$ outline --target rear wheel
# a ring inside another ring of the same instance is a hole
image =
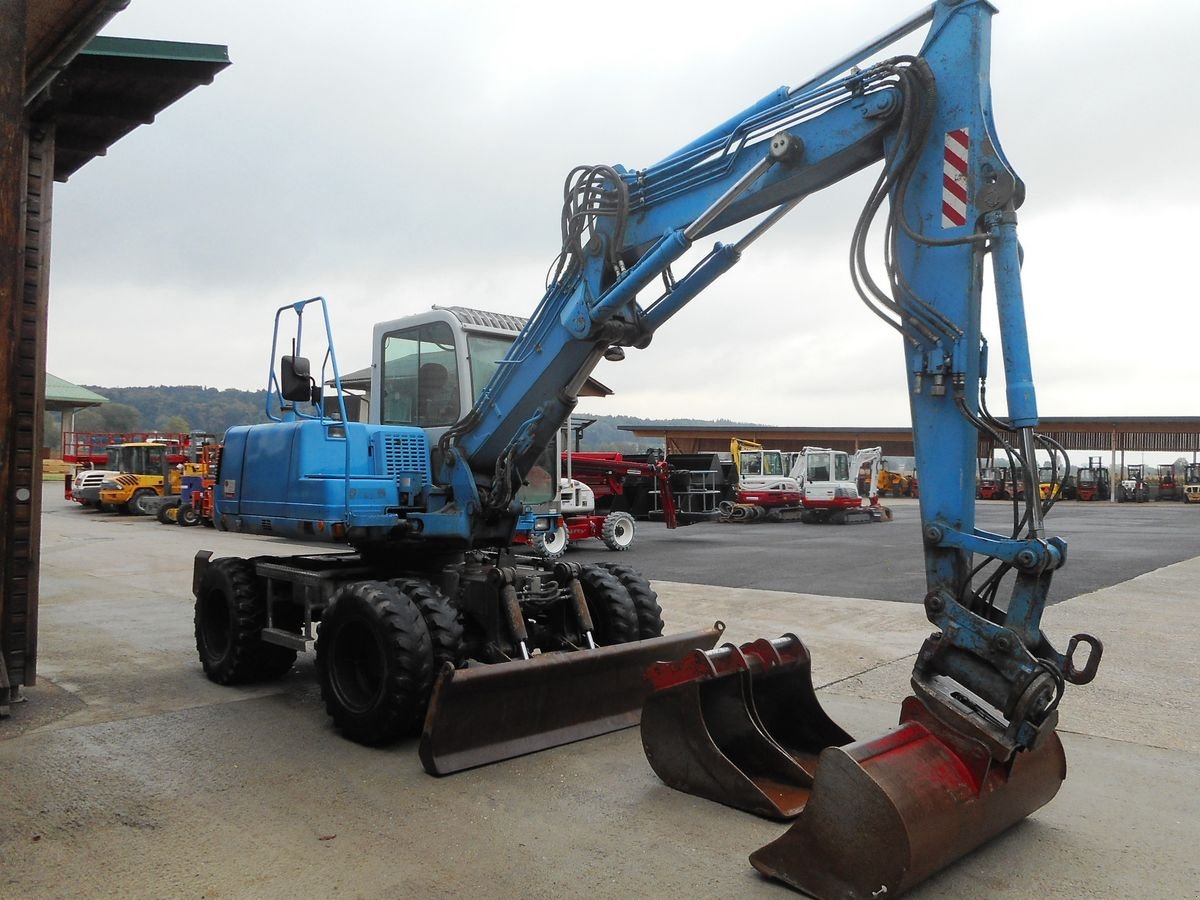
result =
[[[628,513],[623,511],[615,511],[608,514],[603,523],[601,535],[603,541],[609,550],[616,551],[627,550],[634,540],[636,527],[634,518]]]
[[[657,600],[657,595],[646,578],[632,566],[615,563],[604,562],[597,564],[616,577],[629,595],[634,605],[637,621],[638,639],[643,639],[661,636],[664,629],[661,609]]]
[[[216,683],[228,685],[282,676],[294,663],[297,651],[263,642],[260,633],[266,622],[266,599],[252,563],[244,559],[230,557],[216,560],[208,565],[201,579],[195,605],[194,625],[197,650],[206,675]]]
[[[432,682],[433,665],[430,634],[418,607],[408,597],[386,582],[366,581],[344,585],[334,596],[323,615],[316,645],[317,663],[325,709],[345,736],[363,744],[381,745],[420,731]]]
[[[617,577],[607,570],[595,565],[582,566],[579,578],[593,623],[595,640],[600,646],[626,643],[638,639],[638,615],[633,601],[629,593]]]
[[[191,504],[183,504],[178,507],[175,519],[176,523],[180,526],[189,527],[199,524],[200,520],[199,514]]]

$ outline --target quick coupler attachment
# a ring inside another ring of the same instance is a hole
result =
[[[729,643],[713,651],[697,651],[678,662],[653,665],[645,673],[652,690],[642,709],[641,733],[644,750],[652,769],[670,787],[771,819],[784,820],[797,816],[808,801],[822,749],[852,742],[852,738],[826,715],[815,696],[808,650],[793,633],[771,641],[762,639],[739,647]]]
[[[967,737],[944,724],[915,696],[903,703],[899,727],[876,739],[825,749],[821,755],[809,802],[792,827],[782,837],[752,853],[749,861],[762,873],[820,900],[836,898],[890,898],[901,894],[1031,814],[1054,797],[1065,777],[1065,756],[1058,735],[1051,730],[1032,750],[1015,753],[1007,761],[997,761],[984,743]]]

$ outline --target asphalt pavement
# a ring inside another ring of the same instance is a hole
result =
[[[926,593],[918,501],[904,497],[885,501],[893,513],[893,521],[853,525],[806,525],[798,522],[702,523],[671,530],[657,522],[639,522],[634,545],[627,555],[650,579],[711,585],[921,603]],[[1062,501],[1054,506],[1046,520],[1047,534],[1067,541],[1067,563],[1054,576],[1050,593],[1051,604],[1119,583],[1200,554],[1200,507],[1180,503],[1119,503]],[[1012,532],[1012,506],[1000,500],[977,503],[977,527],[995,533]],[[612,557],[598,540],[588,540],[568,550],[568,560],[597,561]]]

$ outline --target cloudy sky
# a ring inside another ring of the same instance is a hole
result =
[[[103,33],[228,45],[233,65],[56,188],[48,370],[69,381],[107,386],[189,384],[252,389],[264,386],[275,307],[319,293],[329,297],[342,371],[369,363],[371,324],[443,303],[528,315],[540,297],[546,269],[558,249],[562,179],[578,163],[649,165],[779,85],[795,85],[914,12],[919,4],[898,0],[845,3],[612,2],[597,4],[294,0],[285,4],[233,0],[135,0]],[[992,87],[1000,139],[1029,193],[1019,220],[1035,376],[1042,415],[1198,414],[1189,225],[1200,217],[1200,175],[1192,161],[1200,133],[1190,92],[1200,4],[1001,0],[993,31]],[[900,340],[859,303],[848,278],[848,242],[874,171],[813,196],[657,335],[651,348],[595,372],[617,395],[583,404],[587,412],[656,417],[730,418],[780,425],[900,425],[908,422]],[[1003,412],[1003,380],[993,371],[992,412]],[[993,315],[985,313],[985,333],[998,344]]]

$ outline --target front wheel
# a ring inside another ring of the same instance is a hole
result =
[[[177,525],[185,527],[190,527],[199,524],[200,520],[199,514],[191,504],[183,504],[178,507],[175,519]]]
[[[157,496],[153,490],[146,488],[136,490],[128,502],[128,509],[131,514],[142,516],[149,515],[151,511],[150,507],[153,501]]]
[[[579,578],[594,628],[594,636],[598,645],[609,645],[627,643],[637,639],[639,633],[638,614],[630,594],[615,575],[604,568],[594,565],[588,565],[581,568]]]
[[[381,745],[420,732],[434,675],[430,633],[414,601],[386,582],[368,581],[347,584],[337,591],[323,615],[316,646],[317,664],[325,709],[345,736],[362,744]]]
[[[662,610],[657,601],[657,595],[646,578],[630,565],[607,562],[597,564],[616,577],[629,595],[635,609],[638,628],[638,639],[645,639],[661,636],[664,629]]]
[[[605,519],[602,527],[601,538],[610,551],[623,551],[628,549],[634,541],[636,527],[634,518],[628,513],[621,511],[613,511]]]
[[[569,541],[566,527],[562,526],[551,532],[530,532],[530,547],[540,556],[545,559],[557,559],[562,557],[568,545]]]

